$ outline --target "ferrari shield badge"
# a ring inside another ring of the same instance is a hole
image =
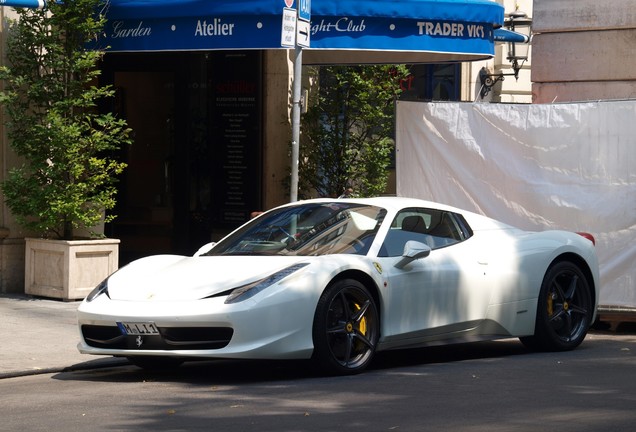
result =
[[[380,264],[381,263],[375,262],[373,263],[375,268],[378,272],[380,274],[382,274],[382,268]]]

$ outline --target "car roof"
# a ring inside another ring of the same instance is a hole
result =
[[[452,206],[431,201],[416,198],[392,196],[379,196],[381,197],[363,198],[320,198],[298,201],[286,205],[318,203],[351,202],[349,203],[372,205],[382,207],[392,212],[396,212],[401,209],[410,207],[429,208],[442,210],[460,214],[466,219],[471,228],[476,231],[498,229],[517,229],[512,226],[480,214],[462,209]]]
[[[381,197],[361,198],[318,198],[299,201],[291,204],[316,203],[343,202],[348,202],[360,204],[374,205],[377,206],[392,210],[398,210],[403,208],[412,207],[434,208],[437,209],[450,211],[462,214],[467,211],[458,208],[435,202],[414,198],[391,196],[379,196]]]

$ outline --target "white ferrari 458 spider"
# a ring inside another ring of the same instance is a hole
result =
[[[270,210],[245,224],[217,243],[204,246],[193,256],[162,255],[146,257],[126,265],[96,287],[79,307],[80,353],[123,356],[142,367],[175,366],[188,359],[221,358],[248,359],[314,359],[326,372],[347,375],[365,370],[377,351],[450,343],[516,337],[531,349],[560,351],[578,347],[595,318],[599,287],[599,269],[592,235],[562,231],[527,232],[480,215],[436,203],[413,199],[392,197],[361,199],[320,199],[292,203]]]

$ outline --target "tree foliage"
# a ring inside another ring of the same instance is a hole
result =
[[[381,194],[386,188],[388,177],[388,168],[394,146],[394,103],[400,92],[400,80],[408,75],[406,66],[386,65],[367,66],[329,66],[320,68],[318,93],[303,120],[303,137],[301,141],[299,167],[299,187],[301,195],[309,195],[313,189],[321,196],[339,196],[348,189],[352,189],[353,196],[375,196]]]
[[[101,0],[74,0],[63,2],[47,2],[46,10],[16,9],[19,18],[10,22],[7,52],[8,66],[0,67],[0,79],[4,80],[4,88],[0,95],[0,100],[9,118],[7,125],[10,144],[23,163],[10,170],[2,186],[7,204],[19,223],[45,237],[73,238],[73,229],[81,228],[90,229],[102,220],[104,212],[115,207],[116,175],[121,173],[126,165],[109,156],[125,144],[130,144],[130,132],[125,121],[110,113],[100,113],[97,106],[100,101],[114,96],[114,88],[96,85],[100,71],[97,67],[104,51],[95,48],[96,37],[104,30],[105,18],[99,11]]]

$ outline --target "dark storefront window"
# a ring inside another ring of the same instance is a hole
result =
[[[116,88],[118,96],[114,106],[106,107],[125,117],[133,130],[134,144],[122,150],[120,158],[129,165],[118,184],[117,219],[106,227],[106,235],[121,239],[120,254],[122,265],[141,256],[163,253],[192,254],[202,244],[218,238],[248,219],[250,212],[261,207],[260,183],[262,86],[261,81],[261,53],[256,51],[234,52],[225,51],[200,53],[160,53],[110,54],[106,56],[102,67],[104,80]]]
[[[412,101],[423,100],[429,101],[433,100],[452,101],[460,101],[460,88],[461,66],[457,63],[450,64],[431,64],[409,65],[411,75],[403,81],[402,86],[403,91],[399,99]]]

